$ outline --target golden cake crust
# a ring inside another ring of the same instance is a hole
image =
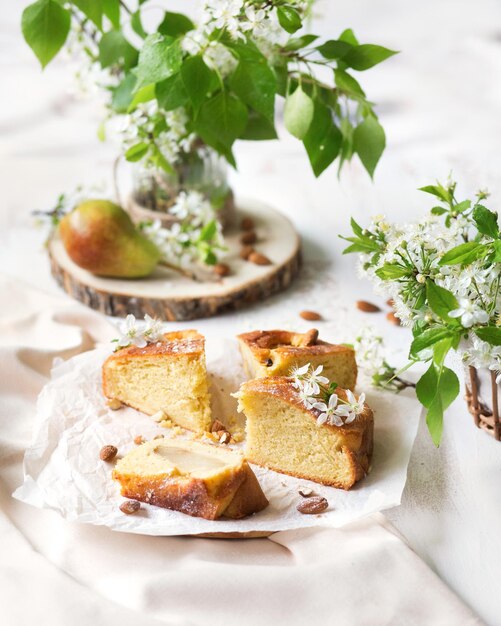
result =
[[[243,457],[225,448],[221,453],[234,455],[236,464],[224,468],[219,472],[207,476],[173,475],[167,471],[152,470],[151,475],[132,471],[129,467],[132,455],[140,456],[158,449],[166,445],[166,440],[159,440],[143,444],[118,462],[113,472],[113,478],[121,484],[121,495],[130,498],[157,506],[174,510],[193,516],[213,520],[221,517],[239,519],[262,510],[267,506],[268,502],[253,472]],[[179,444],[184,448],[192,446],[195,453],[204,447],[214,452],[214,446],[186,441]]]
[[[269,377],[249,380],[241,386],[239,395],[246,395],[252,399],[252,394],[263,394],[277,398],[302,412],[306,418],[319,429],[319,433],[323,430],[331,433],[331,440],[335,450],[342,452],[348,465],[346,479],[342,481],[333,480],[326,478],[320,479],[312,473],[291,470],[269,460],[264,463],[259,455],[259,451],[254,448],[254,452],[246,450],[246,458],[251,462],[299,478],[313,481],[343,489],[349,489],[368,472],[373,451],[373,436],[374,418],[373,413],[369,406],[365,403],[363,412],[352,422],[339,427],[326,423],[320,426],[315,425],[319,413],[314,410],[305,407],[298,393],[292,384],[292,379],[287,377]],[[346,399],[346,390],[337,387],[336,392],[341,399]],[[285,449],[288,445],[287,432],[281,443]],[[245,411],[245,406],[241,402],[241,408]]]
[[[249,377],[282,376],[289,375],[291,368],[295,366],[300,366],[310,362],[315,365],[322,363],[328,375],[337,374],[338,382],[343,388],[354,389],[356,384],[357,370],[354,350],[350,346],[333,344],[318,339],[318,331],[312,329],[305,333],[297,333],[284,330],[276,329],[272,330],[257,330],[241,334],[237,336],[246,371]]]
[[[168,355],[172,356],[190,354],[200,354],[204,351],[205,343],[204,336],[195,330],[186,330],[182,331],[176,331],[163,334],[162,339],[157,342],[148,344],[144,347],[140,348],[133,345],[122,348],[109,356],[107,361],[123,359],[134,357],[148,357],[156,355]]]

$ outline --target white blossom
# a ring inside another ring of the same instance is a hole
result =
[[[459,307],[449,312],[449,317],[456,318],[461,318],[461,323],[465,328],[469,328],[475,324],[484,324],[488,322],[489,316],[487,312],[480,307],[473,301],[467,298],[461,298],[459,301]]]
[[[138,324],[134,315],[128,314],[125,319],[119,323],[117,327],[120,334],[118,339],[116,342],[118,348],[133,345],[137,347],[142,348],[147,345],[147,341],[144,335],[144,330]]]

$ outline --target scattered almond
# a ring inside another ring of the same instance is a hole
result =
[[[304,346],[311,346],[316,344],[318,339],[319,333],[320,332],[316,329],[311,329],[304,333],[301,341],[301,345]]]
[[[357,308],[362,311],[368,313],[373,313],[378,312],[381,310],[378,306],[366,301],[360,300],[356,303]]]
[[[214,265],[213,270],[216,275],[220,277],[224,277],[229,275],[231,271],[229,266],[228,265],[223,263],[219,263],[219,264]]]
[[[248,260],[251,262],[258,265],[270,265],[271,263],[270,259],[264,255],[258,252],[254,251],[249,255]]]
[[[305,498],[309,498],[313,496],[315,496],[315,492],[310,488],[306,487],[302,487],[304,488],[299,489],[298,493],[303,497]]]
[[[254,248],[250,245],[246,245],[241,248],[241,249],[239,254],[242,259],[247,260],[252,253],[254,252]]]
[[[400,326],[401,324],[400,319],[393,313],[395,312],[389,312],[388,314],[387,312],[386,318],[389,322],[395,325]]]
[[[121,504],[119,508],[124,514],[128,515],[136,513],[141,507],[141,506],[140,502],[133,500],[127,500]]]
[[[152,415],[152,419],[157,422],[160,422],[166,419],[167,417],[165,413],[161,410]]]
[[[301,311],[299,314],[302,319],[309,321],[318,321],[322,320],[322,316],[318,313],[314,311],[304,310],[306,311]]]
[[[240,243],[244,245],[251,244],[255,243],[257,240],[257,236],[255,231],[254,230],[250,230],[241,235],[240,239]]]
[[[111,462],[116,456],[118,452],[118,448],[112,445],[106,445],[100,450],[100,454],[99,455],[101,460],[108,462]]]
[[[386,303],[388,306],[393,307],[394,305],[394,300],[390,298],[390,299],[387,300]]]
[[[329,507],[328,502],[325,497],[319,496],[314,496],[307,498],[298,504],[296,508],[300,513],[305,514],[316,514],[321,513]]]
[[[140,445],[144,443],[145,441],[145,440],[142,435],[139,435],[134,438],[134,442],[136,445]]]
[[[241,229],[245,231],[249,231],[254,229],[255,225],[254,221],[252,218],[246,217],[242,219],[241,224]]]
[[[106,401],[107,406],[112,410],[117,410],[123,407],[123,405],[121,401],[115,398],[111,398]]]
[[[229,432],[225,431],[221,431],[217,434],[220,435],[219,442],[221,444],[229,444],[231,439],[231,436]]]
[[[215,432],[223,430],[224,432],[226,429],[226,428],[222,422],[220,420],[216,419],[213,423],[211,427],[211,432]]]

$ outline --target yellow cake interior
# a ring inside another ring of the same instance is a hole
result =
[[[272,379],[267,379],[272,385],[261,384],[257,381],[250,381],[242,386],[239,393],[239,410],[246,415],[246,439],[245,456],[249,461],[283,473],[337,487],[348,489],[367,472],[372,451],[372,412],[368,412],[355,423],[342,427],[337,427],[326,424],[318,427],[315,413],[307,409],[294,397],[295,393],[287,379],[277,379],[278,384]]]
[[[211,422],[210,398],[202,339],[195,350],[191,343],[176,339],[175,341],[166,341],[161,344],[133,350],[126,349],[113,354],[103,365],[103,389],[106,397],[117,399],[125,404],[150,415],[163,411],[167,417],[180,426],[195,431],[209,430]]]

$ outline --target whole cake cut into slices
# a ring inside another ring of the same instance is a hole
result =
[[[195,431],[209,430],[211,422],[210,399],[205,359],[205,341],[203,336],[194,330],[165,333],[160,341],[149,344],[142,348],[131,346],[118,350],[108,357],[103,365],[102,375],[103,394],[110,399],[115,399],[138,410],[150,415],[163,411],[167,417],[180,426]]]
[[[293,476],[348,490],[368,472],[373,448],[373,412],[365,403],[361,412],[352,423],[337,426],[326,423],[319,426],[317,422],[319,414],[317,410],[307,408],[293,385],[292,379],[284,377],[252,379],[242,385],[238,394],[239,408],[246,415],[246,443],[245,456],[251,462]],[[347,397],[345,390],[339,388],[335,390],[341,402]]]
[[[254,474],[241,454],[232,450],[189,440],[171,440],[165,438],[145,443],[134,449],[117,462],[112,477],[120,483],[123,496],[161,507],[176,510],[189,515],[212,520],[222,517],[238,519],[262,510],[267,506],[268,502]]]
[[[244,364],[245,371],[249,378],[257,378],[275,376],[289,376],[293,367],[300,367],[309,363],[315,368],[322,364],[324,374],[329,380],[334,381],[342,388],[353,390],[356,384],[357,374],[357,368],[354,349],[348,346],[331,344],[318,339],[318,332],[315,328],[305,333],[295,333],[282,330],[254,331],[238,335],[238,341]]]

